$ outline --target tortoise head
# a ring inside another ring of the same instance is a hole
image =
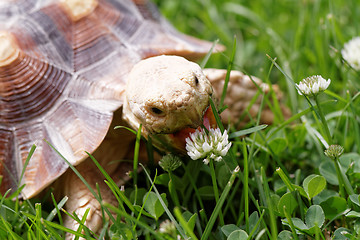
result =
[[[151,135],[178,150],[184,151],[185,140],[189,132],[195,131],[195,129],[202,125],[205,119],[205,125],[214,124],[214,119],[206,117],[209,107],[209,97],[211,97],[213,91],[209,81],[202,72],[200,66],[181,57],[175,56],[167,56],[163,55],[146,59],[135,65],[129,75],[126,88],[126,95],[124,105],[124,117],[135,129],[142,125],[142,132],[145,137]]]

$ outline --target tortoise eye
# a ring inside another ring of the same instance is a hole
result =
[[[195,74],[194,78],[195,80],[195,84],[198,85],[199,84],[199,80]]]
[[[154,107],[153,108],[152,106],[151,111],[157,115],[159,115],[163,113],[163,111],[158,108]]]

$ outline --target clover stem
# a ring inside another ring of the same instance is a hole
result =
[[[328,146],[329,145],[333,144],[332,143],[332,139],[329,128],[324,115],[321,108],[320,103],[319,103],[317,95],[315,93],[314,97],[316,104],[318,108],[318,112],[322,123],[323,127],[324,128],[327,139]]]
[[[212,181],[214,194],[215,196],[216,203],[218,203],[219,199],[219,195],[218,188],[217,184],[215,171],[214,166],[214,160],[212,159],[210,159],[209,166],[210,166],[210,170]],[[219,218],[221,226],[225,225],[224,220],[221,210],[219,213]]]
[[[337,174],[339,185],[340,195],[345,198],[345,193],[343,183],[343,181],[340,168],[338,160],[338,158],[334,158],[334,162]]]
[[[339,180],[340,178],[341,180],[342,188],[343,194],[342,192],[344,199],[345,197],[345,192],[349,195],[355,194],[355,192],[349,181],[349,180],[346,175],[342,172],[341,173],[341,168],[339,164],[339,158],[335,158],[334,161],[335,161],[335,165]],[[340,185],[340,180],[339,183]]]
[[[169,183],[168,185],[170,194],[176,206],[180,208],[180,203],[177,192],[176,191],[174,179],[172,172],[173,171],[168,171],[169,178],[170,180],[169,179]]]

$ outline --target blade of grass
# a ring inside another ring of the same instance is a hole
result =
[[[125,209],[123,205],[124,203],[131,206],[130,209],[132,209],[133,205],[131,203],[122,192],[116,184],[115,185],[107,180],[104,180],[104,181],[107,185],[109,188],[113,193],[116,199],[119,204],[118,204],[120,209],[121,207],[125,212]],[[120,192],[120,194],[117,193]],[[134,210],[136,211],[135,208]]]
[[[248,234],[249,231],[249,200],[248,196],[249,190],[249,176],[248,157],[248,152],[247,150],[245,141],[243,139],[242,143],[243,149],[242,148],[244,166],[243,175],[243,190],[244,198],[245,222],[245,229]]]
[[[251,167],[254,173],[256,173],[257,172],[254,161],[253,161],[255,149],[255,145],[257,134],[261,137],[269,151],[274,158],[276,162],[280,167],[281,168],[286,169],[280,161],[277,155],[276,156],[267,142],[264,135],[260,130],[259,132],[255,132],[252,137],[252,140],[249,152],[249,164]],[[261,202],[265,203],[266,199],[265,194],[262,187],[260,186],[262,185],[260,177],[258,174],[255,174],[255,180],[258,186]],[[261,111],[263,108],[264,104],[264,100],[266,96],[267,95],[262,94],[262,96],[260,106],[258,111],[258,115],[257,119],[256,126],[258,126],[260,122]]]
[[[175,178],[173,173],[171,172],[173,171],[168,171],[168,175],[170,180],[169,179],[168,187],[170,195],[175,205],[175,206],[180,207],[180,202],[175,186],[175,181],[174,183]]]
[[[234,126],[238,126],[245,118],[247,116],[250,118],[248,119],[252,119],[252,117],[250,113],[250,110],[251,108],[256,102],[261,93],[261,92],[259,89],[254,95],[251,100],[250,100],[248,105],[244,110],[243,112],[238,119],[236,125]],[[251,120],[250,122],[252,122]]]
[[[115,197],[119,195],[120,199],[118,197],[118,202],[124,202],[129,208],[132,212],[136,212],[136,210],[131,203],[124,194],[117,186],[117,185],[114,181],[101,165],[99,163],[90,153],[86,152],[90,158],[106,179],[107,180],[107,184],[112,191],[116,193]]]
[[[140,144],[141,134],[142,125],[140,124],[139,128],[136,134],[136,139],[134,153],[133,170],[133,182],[136,189],[136,192],[135,192],[137,195],[137,173],[138,169],[139,155]],[[135,198],[136,200],[136,197]]]
[[[36,228],[36,235],[37,239],[40,239],[40,236],[43,231],[41,221],[42,216],[41,205],[40,203],[36,203],[35,206],[36,211],[36,215],[34,220],[34,224]]]
[[[265,210],[263,210],[259,218],[259,219],[255,225],[250,233],[249,232],[248,239],[252,239],[252,237],[255,233],[255,232],[259,226],[263,219],[264,213],[265,215]]]
[[[0,217],[4,227],[6,228],[7,232],[12,238],[12,239],[16,240],[17,239],[21,240],[22,238],[20,236],[13,232],[9,226],[9,223],[7,222],[6,221],[1,214]]]
[[[105,239],[105,236],[109,226],[109,221],[105,221],[105,223],[102,230],[101,231],[98,239]]]
[[[279,131],[292,122],[298,119],[300,119],[300,117],[306,115],[306,114],[311,112],[312,111],[311,107],[308,108],[294,115],[285,121],[281,124],[273,131],[269,131],[269,135],[268,135],[267,139],[269,139],[273,136]],[[328,100],[330,101],[325,101],[319,104],[322,105],[326,105],[332,103],[334,103],[334,100]]]
[[[248,135],[255,132],[265,129],[268,125],[264,124],[262,125],[260,125],[253,127],[238,131],[234,132],[233,131],[230,135],[229,133],[229,139],[237,138],[238,137]]]
[[[33,144],[26,159],[24,163],[22,171],[20,176],[19,183],[20,184],[21,184],[23,177],[25,173],[25,171],[33,154],[36,148],[36,147],[35,143],[34,146]],[[19,185],[18,186],[19,188]]]
[[[33,229],[29,229],[29,231],[27,233],[27,238],[30,239],[36,239],[36,237],[33,231],[31,230]]]
[[[230,211],[232,215],[236,222],[240,222],[242,221],[238,219],[241,217],[241,213],[243,213],[243,211],[241,208],[241,206],[239,209],[240,214],[235,210],[237,210],[233,203],[234,203],[235,199],[234,201],[235,196],[238,197],[237,195],[240,187],[240,183],[241,185],[242,181],[236,181],[235,185],[234,185],[232,190],[227,200],[227,203],[224,208],[223,212],[224,216],[226,216],[228,211]],[[243,196],[242,194],[240,202],[240,206],[245,205],[243,203]],[[237,223],[236,225],[238,225]]]
[[[100,187],[98,183],[94,184],[96,185],[97,192],[99,197],[101,201],[102,203],[103,201],[103,199],[101,193]],[[106,218],[103,205],[100,205],[100,207],[102,219],[106,219]],[[103,222],[104,224],[104,221]]]
[[[231,72],[234,61],[236,49],[236,37],[234,36],[233,44],[233,48],[231,54],[227,69],[227,71],[224,84],[222,93],[220,101],[220,107],[221,109],[224,105],[224,102],[226,95]]]
[[[192,240],[196,240],[198,239],[191,228],[190,228],[188,224],[182,215],[180,210],[179,207],[175,207],[174,209],[174,213],[180,224],[184,229],[189,236],[190,236]]]
[[[155,165],[154,156],[154,152],[155,150],[152,143],[152,139],[150,135],[149,135],[146,141],[145,140],[146,144],[146,148],[148,159],[148,166],[153,166]]]
[[[359,154],[360,152],[360,133],[359,124],[356,116],[357,116],[356,112],[355,111],[355,107],[353,106],[353,102],[351,102],[350,106],[351,112],[353,116],[351,119],[351,122],[353,127],[355,140],[357,147]]]
[[[209,100],[211,108],[215,118],[217,124],[222,133],[223,133],[225,129],[221,121],[220,115],[219,115],[214,102],[212,98],[210,96]],[[231,171],[235,169],[235,168],[238,164],[237,163],[234,155],[232,151],[229,151],[227,155],[223,158],[225,163]]]
[[[36,239],[50,239],[46,233],[44,232],[42,227],[43,225],[42,220],[43,222],[42,218],[39,218],[39,216],[35,216],[31,214],[24,212],[22,213],[27,217],[30,222],[31,220],[32,225],[30,226],[34,226],[36,233],[36,235],[32,236]],[[40,211],[37,209],[40,207],[35,207],[37,208],[36,211]],[[39,203],[38,206],[40,206]]]
[[[87,182],[85,179],[71,163],[56,149],[53,147],[51,143],[46,140],[44,140],[58,155],[62,158],[75,173],[81,180],[86,186],[89,190],[97,199],[100,203],[99,195],[98,197],[96,193],[92,188]],[[87,153],[88,155],[90,154],[88,153]]]
[[[323,92],[326,94],[329,96],[330,96],[337,99],[338,100],[344,103],[348,103],[348,102],[347,100],[343,98],[339,95],[327,89]]]
[[[224,202],[227,197],[230,190],[234,182],[236,177],[238,174],[240,170],[240,167],[236,167],[231,176],[221,195],[219,200],[215,207],[211,216],[206,226],[203,234],[201,238],[201,240],[203,240],[208,239],[215,222],[218,215],[221,210],[222,207]]]
[[[273,58],[270,57],[270,55],[266,54],[267,56],[273,64],[285,77],[287,81],[286,82],[290,97],[291,101],[291,108],[292,112],[295,112],[297,108],[297,100],[294,89],[292,86],[296,86],[294,87],[297,88],[294,81],[293,80],[290,76],[290,75],[285,72],[276,62]],[[286,64],[285,62],[284,64]]]
[[[292,233],[293,236],[295,240],[299,240],[297,235],[296,230],[291,218],[286,210],[286,206],[284,204],[283,209],[284,207],[283,211],[290,226]]]
[[[128,127],[122,126],[115,126],[114,129],[125,129],[131,132],[135,135],[137,135],[137,131],[134,130]]]
[[[192,175],[188,172],[190,172],[188,168],[183,163],[182,165],[184,168],[185,173],[188,178],[193,189],[195,193],[195,195],[198,201],[200,206],[203,210],[202,214],[199,215],[202,217],[203,217],[203,219],[206,223],[208,220],[205,211],[204,205],[199,192]]]
[[[165,211],[170,219],[174,224],[177,229],[182,237],[184,238],[188,238],[187,237],[184,231],[181,227],[177,222],[174,217],[169,210],[164,202],[155,185],[149,174],[145,168],[141,163],[139,163],[143,168],[146,175],[148,179],[153,186],[155,192],[158,198],[158,199],[163,207]]]
[[[290,191],[293,192],[295,191],[295,188],[294,188],[292,183],[290,181],[287,176],[283,171],[281,168],[277,168],[276,171],[282,180]]]
[[[4,201],[5,201],[7,196],[11,191],[11,189],[9,189],[3,194],[5,195],[1,198],[0,199],[0,206],[1,208],[4,207],[8,207],[6,206],[2,206],[4,205]],[[15,211],[11,209],[11,211],[14,211],[15,213]]]
[[[59,221],[61,225],[63,224],[61,215],[60,210],[65,204],[67,202],[68,198],[67,196],[63,197],[63,199],[58,203],[57,204],[54,196],[52,192],[51,194],[51,197],[54,205],[55,207],[50,213],[46,219],[48,221],[52,221],[55,216],[58,215]]]
[[[11,190],[7,193],[9,194],[11,193],[11,195],[9,196],[7,196],[7,198],[14,199],[16,199],[17,202],[19,199],[20,194],[24,188],[25,186],[25,184],[22,185],[16,189],[17,190],[12,193],[11,192],[14,189],[9,189]],[[35,211],[35,210],[33,206],[31,204],[31,207],[33,211],[34,213]],[[28,199],[27,202],[29,202]]]
[[[328,221],[330,222],[325,223],[327,224],[323,226],[322,229],[322,230],[326,230],[330,225],[332,223],[336,220],[341,216],[345,215],[351,211],[351,209],[349,208],[347,209],[346,209],[343,211],[336,214],[333,218]]]
[[[43,224],[59,230],[65,232],[69,233],[73,235],[76,235],[81,237],[85,237],[85,235],[77,233],[77,231],[67,228],[61,225],[50,221],[44,220],[43,219]],[[95,238],[90,238],[93,239]]]
[[[304,205],[303,201],[301,199],[301,195],[298,191],[296,194],[296,196],[299,206],[300,210],[300,214],[301,218],[304,222],[305,218],[305,217],[304,213],[306,212],[306,207]],[[301,182],[300,184],[301,176],[301,170],[299,169],[298,168],[295,172],[295,184],[299,186],[300,186]]]
[[[19,180],[18,184],[17,189],[14,193],[11,194],[10,198],[16,198],[15,211],[18,212],[19,202],[19,195],[24,187],[25,187],[25,184],[21,186],[20,185],[21,183],[27,167],[32,156],[36,148],[36,147],[35,143],[31,148],[27,157],[24,163],[21,174]],[[35,210],[33,206],[29,201],[28,199],[24,200],[26,201],[30,204],[29,205],[33,212],[35,212]],[[14,178],[11,173],[10,175],[13,179]],[[13,182],[17,182],[16,180]],[[9,173],[11,172],[9,171],[8,171]]]
[[[150,189],[149,189],[145,198],[142,205],[138,215],[137,217],[137,221],[134,223],[133,228],[133,232],[137,231],[136,230],[137,222],[141,221],[140,220],[140,218],[145,207],[145,205],[150,194],[150,192],[151,192],[156,180],[156,176],[155,175],[153,183],[151,184]]]
[[[204,9],[207,9],[207,11],[202,11],[198,13],[198,16],[201,20],[203,22],[208,26],[208,29],[212,29],[220,39],[226,43],[230,43],[231,41],[231,31],[227,26],[226,21],[218,10],[217,6],[213,4],[212,4],[210,0],[199,1]]]
[[[272,239],[276,239],[278,235],[278,231],[277,226],[276,219],[274,211],[273,206],[271,199],[270,190],[268,183],[268,182],[265,171],[263,167],[261,167],[260,170],[263,184],[265,199],[266,199],[265,203],[267,207],[269,210],[270,226],[270,230],[272,238]]]
[[[62,159],[66,162],[71,170],[75,173],[88,189],[100,204],[101,205],[102,203],[100,198],[88,183],[85,179],[73,165],[56,149],[53,147],[51,143],[46,140],[44,140]],[[99,170],[101,169],[103,174],[106,173],[103,168],[101,168],[100,164],[87,152],[86,152],[97,166],[98,166]],[[114,223],[116,222],[110,211],[107,209],[105,209],[109,217]],[[109,176],[107,173],[106,176]],[[111,179],[110,176],[109,178]],[[100,169],[99,167],[100,165]]]
[[[340,162],[337,160],[335,160],[335,167],[339,170],[339,174],[341,179],[341,181],[339,181],[339,184],[343,183],[346,191],[348,195],[352,195],[356,193],[355,192],[348,178],[344,172],[345,171],[340,170],[341,168]]]
[[[216,122],[222,133],[223,133],[225,129],[221,121],[221,119],[218,113],[214,102],[212,98],[210,96],[209,100],[211,108],[215,118]]]
[[[267,105],[270,107],[276,117],[274,120],[274,123],[283,122],[284,120],[283,112],[282,112],[278,98],[274,90],[271,82],[270,81],[270,77],[274,64],[272,63],[269,69],[266,79],[265,79],[270,89],[269,93],[270,93],[272,101],[272,105],[270,104]],[[278,121],[275,120],[277,119]],[[273,104],[273,108],[272,106]]]
[[[285,76],[288,81],[287,82],[292,84],[295,88],[298,91],[302,92],[302,95],[306,100],[311,108],[318,116],[320,119],[320,117],[317,111],[315,110],[314,106],[311,102],[308,96],[301,91],[297,86],[292,78],[277,64],[275,60],[268,55],[267,56],[280,72]]]
[[[318,105],[317,111],[318,109],[318,114],[321,120],[322,124],[319,124],[319,129],[322,129],[325,133],[326,138],[328,145],[331,145],[333,140],[332,139],[332,138],[327,122],[320,106],[320,103],[317,96],[314,97],[317,107]]]
[[[126,219],[127,219],[133,222],[137,222],[136,223],[147,231],[148,231],[155,236],[156,236],[157,239],[166,240],[164,237],[153,229],[153,227],[148,224],[141,221],[137,221],[137,219],[130,215],[125,212],[124,212],[110,204],[106,203],[104,203],[104,206],[108,208],[115,213],[118,214]]]
[[[46,221],[42,221],[42,223],[44,226],[48,235],[49,235],[50,239],[53,239],[54,238],[58,240],[62,240],[65,238],[63,237],[53,228],[49,225],[48,225]]]
[[[140,124],[140,125],[137,132],[136,137],[134,153],[133,166],[133,173],[132,171],[133,177],[133,185],[135,189],[135,194],[134,201],[136,201],[138,193],[137,180],[138,168],[139,156],[140,142],[141,138],[141,134],[142,124]],[[131,213],[134,214],[134,212]]]
[[[214,165],[214,161],[212,160],[211,159],[209,165],[210,169],[210,173],[212,181],[213,189],[216,203],[218,203],[219,199],[219,192],[217,183],[215,170]],[[224,225],[224,218],[222,213],[220,210],[219,215],[219,220],[221,225]]]
[[[213,43],[210,49],[203,59],[200,65],[201,69],[204,69],[209,59],[212,54],[215,47],[219,42],[219,39],[216,39]]]
[[[80,236],[84,229],[85,235],[85,236],[89,237],[88,234],[87,230],[86,232],[86,227],[85,225],[86,219],[90,211],[90,208],[87,208],[81,219],[77,216],[75,212],[73,214],[74,218],[79,224],[79,226],[77,230],[76,229],[75,240],[78,240]]]

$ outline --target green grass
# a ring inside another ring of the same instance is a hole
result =
[[[342,61],[340,51],[346,41],[360,34],[360,9],[358,0],[298,0],[259,0],[247,1],[223,0],[165,1],[155,0],[161,11],[181,32],[212,41],[217,40],[228,48],[224,53],[211,56],[205,67],[228,68],[230,57],[235,53],[233,69],[240,70],[277,85],[285,93],[283,102],[292,112],[292,116],[285,121],[279,113],[274,124],[265,128],[255,120],[245,128],[254,127],[245,138],[239,138],[237,130],[231,130],[233,145],[230,152],[223,162],[214,164],[214,169],[198,161],[183,158],[183,165],[170,173],[164,171],[158,166],[152,166],[137,175],[127,186],[124,192],[119,191],[108,178],[108,183],[119,201],[119,209],[104,204],[105,211],[112,210],[119,215],[111,226],[106,220],[103,225],[108,226],[101,234],[111,239],[176,239],[177,234],[186,239],[327,239],[360,239],[360,204],[359,200],[360,174],[359,85],[359,74]],[[60,210],[66,199],[56,204],[51,204],[51,195],[47,192],[43,198],[26,201],[12,201],[13,196],[0,197],[0,239],[62,239],[65,230],[61,225]],[[318,97],[319,105],[311,98],[308,100],[298,94],[294,84],[306,77],[319,74],[332,81],[329,89]],[[324,155],[325,148],[318,136],[328,139],[323,127],[324,123],[330,128],[331,142],[344,147],[344,155],[333,160]],[[272,96],[265,96],[263,103],[276,110],[276,102],[267,101]],[[168,222],[168,233],[160,233],[159,228]],[[319,106],[325,116],[325,122],[318,116]],[[233,53],[234,35],[236,39],[236,51]],[[240,171],[233,171],[238,164]],[[90,240],[90,231],[85,231]],[[218,190],[218,196],[213,192]]]

